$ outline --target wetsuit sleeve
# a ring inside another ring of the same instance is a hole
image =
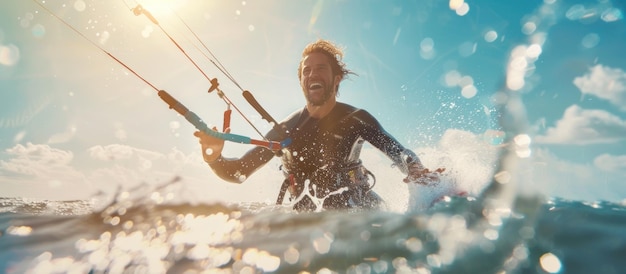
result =
[[[260,147],[255,147],[248,151],[240,158],[228,158],[220,156],[218,159],[208,164],[214,172],[214,173],[224,180],[233,183],[241,183],[257,170],[271,160],[275,153],[266,148]]]
[[[414,152],[406,148],[386,131],[385,131],[381,125],[371,114],[364,110],[359,110],[359,111],[354,118],[359,120],[362,125],[364,125],[364,129],[361,135],[365,140],[388,156],[393,162],[404,174],[408,174],[408,167],[410,164],[417,163],[421,165],[421,161]]]
[[[214,172],[214,173],[224,180],[233,183],[241,183],[247,179],[252,174],[271,160],[276,154],[272,151],[263,147],[255,147],[246,152],[241,158],[228,158],[220,156],[218,159],[208,164]],[[286,137],[285,134],[276,129],[272,129],[266,134],[265,138],[268,140],[276,140],[281,141]],[[282,125],[286,128],[291,128],[297,120],[301,111],[293,113],[280,123]]]

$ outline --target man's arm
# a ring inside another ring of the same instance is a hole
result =
[[[427,184],[429,180],[435,179],[437,175],[435,172],[439,173],[443,171],[443,168],[433,172],[423,166],[419,158],[412,150],[407,149],[390,134],[382,128],[380,124],[372,115],[365,111],[361,110],[358,117],[365,126],[364,135],[364,139],[387,155],[400,170],[404,174],[408,176],[403,180],[405,183],[414,182],[422,184]]]
[[[224,140],[212,136],[200,131],[193,133],[198,138],[201,145],[201,152],[204,160],[218,176],[226,181],[234,183],[241,183],[247,179],[252,173],[265,164],[270,161],[274,154],[271,150],[261,147],[256,147],[250,150],[239,159],[234,158],[230,159],[225,158],[221,155],[224,145]],[[231,129],[226,129],[227,133]]]
[[[216,175],[228,182],[235,183],[241,183],[257,170],[271,160],[274,156],[274,152],[268,149],[260,147],[255,147],[249,151],[240,158],[226,158],[220,155],[215,161],[207,162]]]

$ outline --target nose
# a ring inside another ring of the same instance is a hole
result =
[[[306,77],[310,77],[319,75],[319,69],[313,68],[309,68],[311,69],[306,69],[304,70],[302,75]]]

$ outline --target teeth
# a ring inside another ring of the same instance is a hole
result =
[[[321,88],[322,86],[322,84],[317,82],[316,83],[312,83],[309,87],[310,89],[314,89]]]

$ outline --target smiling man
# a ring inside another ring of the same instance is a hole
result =
[[[402,172],[408,176],[403,181],[424,184],[435,178],[440,170],[432,172],[425,168],[415,154],[403,146],[381,127],[380,123],[367,111],[336,101],[340,82],[351,73],[342,61],[344,52],[328,40],[319,40],[306,46],[303,52],[298,71],[301,87],[307,103],[305,107],[293,113],[281,123],[283,130],[274,129],[267,133],[266,139],[275,141],[290,138],[292,143],[277,153],[266,148],[258,147],[253,148],[240,158],[227,158],[220,156],[225,142],[199,131],[194,134],[199,138],[205,160],[218,176],[230,182],[240,183],[275,156],[281,157],[282,168],[285,177],[276,203],[282,204],[285,193],[289,192],[295,210],[310,211],[323,209],[344,209],[353,208],[374,209],[380,207],[382,202],[379,196],[372,191],[375,181],[374,175],[363,166],[360,157],[362,145],[366,141],[387,155]]]

